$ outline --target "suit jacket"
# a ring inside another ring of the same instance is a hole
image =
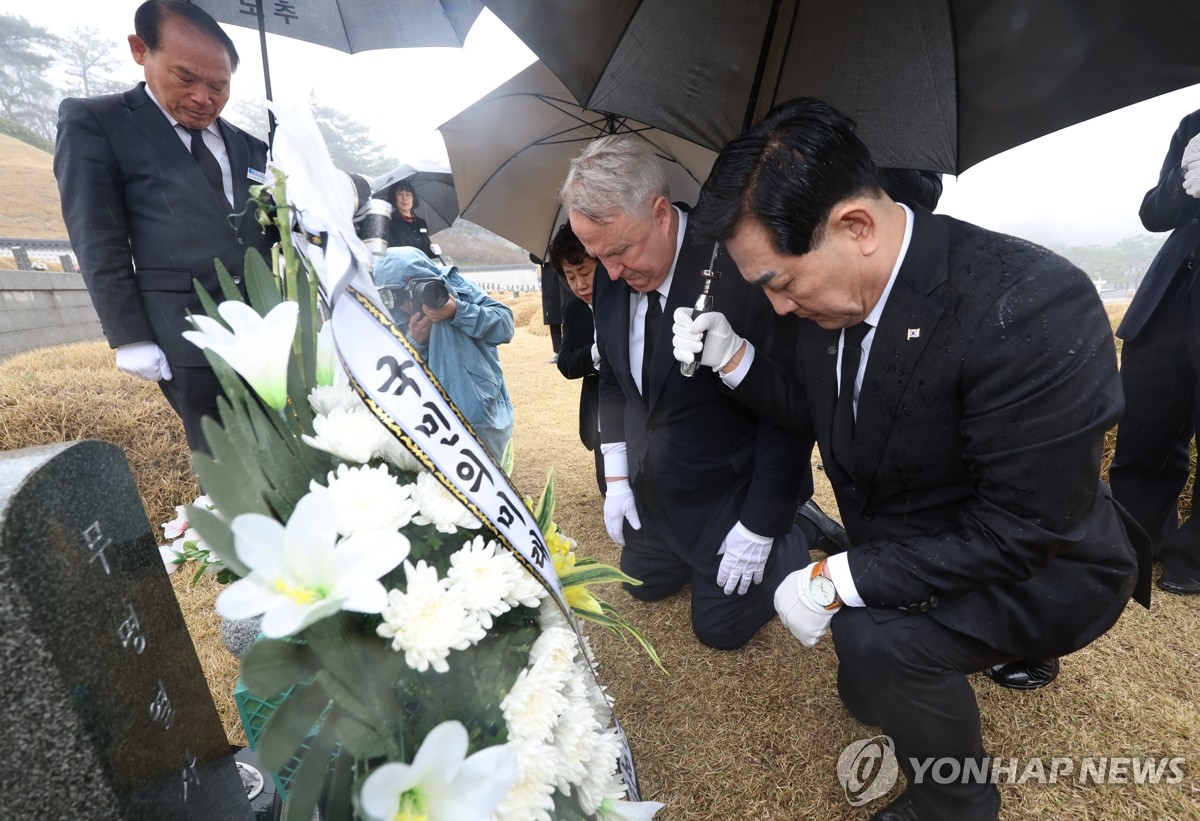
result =
[[[734,394],[801,432],[814,428],[852,547],[847,559],[857,590],[878,620],[922,610],[945,626],[1013,654],[1038,657],[1062,655],[1082,647],[1116,622],[1133,590],[1139,564],[1122,516],[1098,475],[1104,436],[1124,408],[1112,334],[1097,292],[1084,273],[1046,249],[917,208],[910,246],[876,329],[861,387],[852,458],[832,452],[832,434],[839,333],[800,319],[793,361],[785,368],[758,354]]]
[[[1163,299],[1172,281],[1185,262],[1200,249],[1200,199],[1189,196],[1183,189],[1182,153],[1190,139],[1200,132],[1200,110],[1184,117],[1173,136],[1160,173],[1158,184],[1145,195],[1139,212],[1144,228],[1154,232],[1172,231],[1150,266],[1117,330],[1117,336],[1126,341],[1134,340]]]
[[[186,313],[204,313],[192,281],[196,280],[218,301],[222,301],[214,261],[219,258],[241,288],[246,249],[268,250],[271,243],[257,223],[253,208],[231,219],[229,205],[211,188],[184,142],[140,84],[130,91],[87,99],[64,99],[60,106],[54,165],[67,231],[107,339],[112,347],[139,341],[156,341],[172,366],[207,367],[203,351],[180,336],[189,326]],[[266,172],[266,144],[218,119],[230,160],[235,211],[242,211],[248,197],[248,169]]]
[[[593,363],[591,351],[595,336],[593,315],[590,306],[578,299],[573,299],[563,306],[563,335],[556,361],[559,370],[566,379],[582,379],[579,412],[579,431],[581,441],[588,450],[595,450],[599,445],[598,419],[599,373]],[[597,265],[596,276],[608,277],[602,265]]]
[[[593,287],[597,341],[601,353],[600,384],[601,441],[626,443],[632,484],[644,517],[646,494],[651,489],[661,502],[671,529],[694,560],[693,565],[699,572],[716,572],[719,545],[737,520],[760,535],[777,537],[789,533],[798,498],[808,498],[812,491],[811,469],[806,455],[812,448],[730,397],[710,368],[699,368],[693,377],[683,377],[672,352],[672,315],[677,307],[693,305],[703,285],[700,273],[711,260],[712,243],[696,241],[688,230],[684,236],[651,361],[648,400],[642,399],[629,366],[630,289],[624,281],[598,274]],[[730,258],[722,253],[715,268],[723,273],[713,286],[714,303],[756,342],[770,349],[791,333],[790,325],[774,315],[763,293],[744,282]]]

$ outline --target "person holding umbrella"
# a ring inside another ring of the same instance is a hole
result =
[[[430,240],[426,221],[415,214],[415,209],[421,205],[411,183],[407,180],[401,180],[392,186],[386,199],[395,207],[388,227],[388,247],[414,247],[419,249],[429,258],[436,256]]]
[[[850,119],[823,102],[804,97],[783,105],[721,150],[692,218],[700,234],[724,241],[746,281],[761,287],[779,315],[793,314],[797,344],[783,357],[742,338],[722,313],[675,312],[675,357],[712,368],[737,400],[801,435],[816,436],[853,547],[795,572],[780,584],[774,603],[785,625],[807,647],[831,629],[839,663],[837,691],[856,719],[889,735],[909,786],[897,800],[870,817],[876,821],[968,821],[998,818],[1001,797],[990,776],[970,674],[1031,653],[1049,658],[1079,650],[1118,620],[1131,594],[1149,605],[1148,545],[1098,476],[1104,437],[1123,409],[1112,332],[1094,287],[1085,273],[1042,247],[892,201],[881,189],[877,169]],[[929,776],[928,762],[952,758],[967,776],[949,783]]]

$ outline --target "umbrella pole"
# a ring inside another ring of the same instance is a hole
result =
[[[781,0],[773,0],[767,23],[751,88],[742,128],[743,133],[749,130],[752,125],[768,57],[781,4]]]
[[[268,101],[273,100],[268,60],[263,0],[256,0],[256,13],[258,29],[260,37],[260,51],[262,59],[265,90],[265,95]],[[269,135],[268,146],[272,147],[276,124],[273,112],[268,108]]]

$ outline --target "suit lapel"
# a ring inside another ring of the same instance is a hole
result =
[[[928,293],[947,279],[947,259],[948,237],[944,224],[920,209],[914,209],[915,223],[909,248],[874,335],[860,393],[855,431],[855,462],[860,481],[869,484],[878,470],[890,436],[891,421],[943,313],[943,308],[928,297]]]

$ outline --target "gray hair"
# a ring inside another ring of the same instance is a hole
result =
[[[645,141],[626,135],[611,135],[593,141],[571,162],[567,176],[559,192],[560,201],[569,212],[575,212],[595,222],[606,222],[619,212],[635,217],[649,214],[651,204],[660,196],[670,197],[665,173],[654,151]]]

